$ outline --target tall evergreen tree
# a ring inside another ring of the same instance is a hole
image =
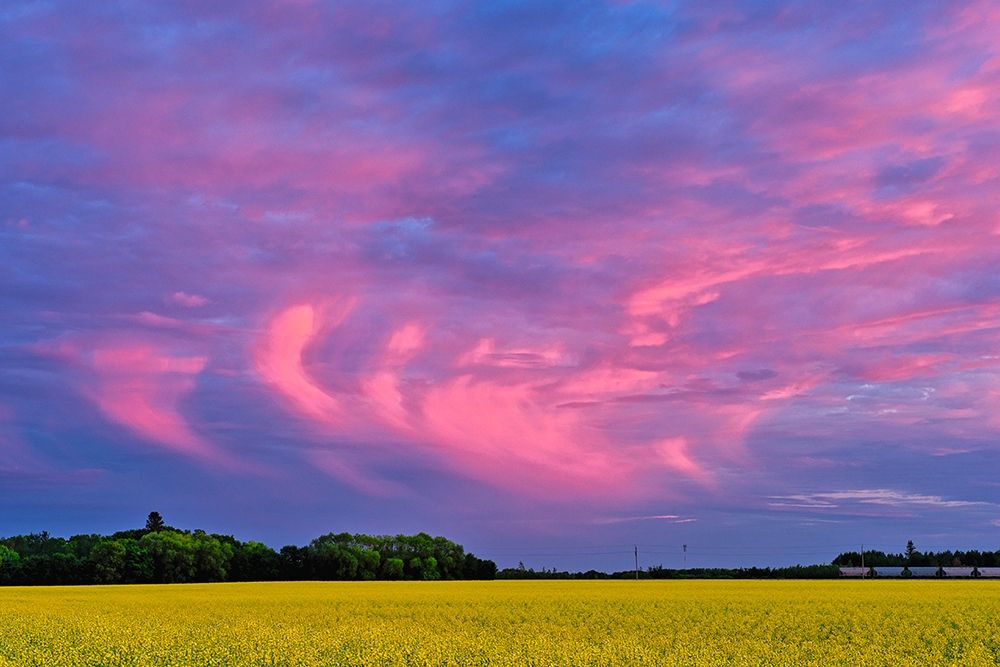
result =
[[[154,511],[149,513],[146,523],[145,528],[147,532],[157,532],[161,530],[166,526],[163,519],[159,512]]]

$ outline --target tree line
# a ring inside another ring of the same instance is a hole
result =
[[[305,546],[285,546],[276,551],[262,542],[238,540],[232,536],[177,529],[166,525],[158,513],[152,512],[144,529],[119,531],[110,535],[84,534],[61,539],[43,532],[0,539],[0,585],[108,584],[296,580],[395,580],[494,579],[498,570],[495,563],[465,552],[463,547],[442,537],[433,537],[425,533],[397,536],[331,533],[318,537]]]
[[[865,550],[863,562],[866,567],[919,566],[948,567],[953,566],[982,567],[1000,567],[1000,551],[960,550],[947,550],[922,552],[916,549],[912,540],[907,543],[905,551],[898,553],[887,553],[877,550]],[[862,565],[862,555],[860,551],[847,551],[839,554],[833,561],[833,566],[858,567]]]
[[[634,569],[608,573],[591,569],[587,571],[574,572],[543,568],[539,570],[525,567],[522,562],[518,567],[505,568],[497,572],[497,579],[683,579],[839,579],[839,569],[834,565],[799,565],[784,567],[699,568],[665,568],[659,565],[639,570],[638,575]]]

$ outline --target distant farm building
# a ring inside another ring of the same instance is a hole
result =
[[[886,578],[898,578],[904,576],[904,567],[890,566],[879,566],[874,568],[875,576]]]
[[[919,578],[929,578],[938,576],[939,568],[934,566],[917,566],[915,567],[908,567],[909,571],[912,577]]]
[[[843,578],[860,578],[864,577],[893,578],[933,578],[937,577],[962,578],[984,577],[989,578],[1000,578],[1000,567],[986,567],[952,566],[945,567],[929,566],[912,566],[908,567],[894,566],[876,566],[871,568],[853,567],[839,567],[839,575]]]
[[[859,578],[869,575],[869,568],[855,567],[840,567],[839,572],[841,577],[850,577]]]

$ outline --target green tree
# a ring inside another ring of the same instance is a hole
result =
[[[81,565],[81,561],[75,554],[68,552],[59,552],[47,557],[42,557],[47,561],[48,573],[48,582],[63,585],[71,585],[85,582]]]
[[[123,570],[123,582],[128,583],[145,583],[153,581],[153,567],[152,558],[145,546],[137,539],[129,538],[121,538],[116,541],[122,544],[125,550],[125,562]]]
[[[276,579],[279,575],[280,567],[280,557],[274,550],[262,543],[254,541],[251,541],[235,546],[230,564],[229,579],[235,581],[268,581]]]
[[[90,552],[88,559],[93,569],[94,582],[99,583],[119,583],[124,582],[127,552],[125,544],[117,540],[106,540],[98,543]]]
[[[361,548],[357,549],[358,567],[358,578],[366,580],[373,580],[378,578],[381,562],[381,556],[379,552],[372,549]]]
[[[165,524],[163,519],[159,512],[154,511],[149,513],[146,523],[145,528],[147,532],[157,532],[165,528]]]
[[[194,553],[194,563],[195,573],[192,581],[222,581],[226,579],[228,566],[233,554],[233,549],[231,545],[220,540],[216,537],[199,530],[190,536],[184,536],[189,538],[191,547]]]
[[[423,562],[421,558],[417,557],[411,558],[407,564],[408,578],[423,579]]]
[[[20,555],[14,550],[4,544],[0,544],[0,583],[8,583],[16,580],[20,561]]]
[[[0,544],[0,568],[7,566],[9,564],[15,564],[19,562],[20,558],[19,554],[14,550],[3,544]]]
[[[150,532],[143,536],[139,543],[148,551],[151,560],[153,581],[163,583],[180,583],[193,581],[197,572],[195,543],[191,536],[169,530],[164,530],[157,532]]]
[[[74,535],[68,539],[53,537],[44,532],[0,539],[0,584],[63,584],[273,580],[280,578],[288,580],[320,579],[339,580],[408,579],[491,579],[497,576],[496,563],[467,554],[461,546],[446,539],[422,533],[415,535],[375,535],[331,533],[318,537],[305,547],[285,546],[279,553],[259,542],[242,543],[233,536],[209,534],[204,531],[180,531],[165,525],[161,516],[151,512],[146,529],[130,529],[104,536],[93,534]],[[990,561],[998,555],[988,551],[982,558]]]
[[[465,555],[461,578],[466,579],[484,579],[491,580],[496,578],[497,574],[497,567],[495,561],[481,559],[470,553]]]
[[[441,578],[440,572],[439,572],[437,559],[433,556],[429,556],[423,560],[422,579],[427,580],[437,580]]]
[[[464,563],[465,556],[463,547],[442,537],[433,538],[434,557],[437,563],[437,568],[440,578],[445,579],[453,579],[461,576]]]
[[[94,547],[104,539],[101,535],[95,534],[81,534],[70,537],[66,542],[64,549],[67,553],[71,553],[82,560],[86,560]]]
[[[308,568],[308,547],[299,547],[292,545],[286,545],[281,548],[279,554],[279,577],[287,581],[307,579],[310,575]]]
[[[385,560],[382,570],[382,577],[389,580],[401,580],[404,576],[404,563],[402,559],[398,558],[389,558]]]

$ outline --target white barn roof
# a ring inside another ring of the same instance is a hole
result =
[[[903,567],[899,566],[878,566],[874,568],[876,576],[883,577],[901,577],[903,572]]]
[[[857,577],[859,578],[863,576],[868,568],[856,567],[840,567],[840,577]]]

